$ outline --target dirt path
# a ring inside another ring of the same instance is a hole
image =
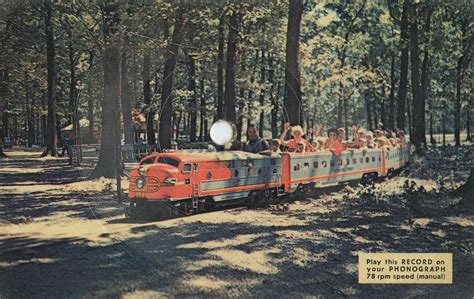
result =
[[[332,194],[289,204],[289,211],[276,211],[269,209],[250,210],[245,208],[217,212],[160,222],[136,223],[123,218],[122,208],[114,202],[110,180],[83,181],[82,172],[69,166],[65,159],[39,158],[39,152],[17,152],[7,152],[9,158],[0,160],[0,298],[121,296],[129,298],[157,297],[301,297],[321,295],[326,298],[349,297],[364,298],[378,296],[390,297],[471,298],[474,294],[474,260],[472,254],[474,219],[472,215],[443,213],[421,215],[406,207],[393,203],[406,178],[396,178],[377,186],[375,192],[383,192],[387,200],[373,199],[361,190]],[[454,285],[358,285],[357,280],[357,255],[359,251],[374,252],[454,252]],[[428,187],[434,183],[418,178],[417,182]]]

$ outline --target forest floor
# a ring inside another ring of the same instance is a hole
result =
[[[425,159],[416,159],[409,168],[398,176],[369,187],[355,187],[292,202],[284,210],[276,206],[257,209],[239,208],[158,222],[142,222],[126,219],[123,214],[123,207],[115,203],[113,179],[86,180],[81,169],[70,167],[64,158],[40,158],[40,151],[18,149],[7,151],[8,158],[0,159],[0,298],[47,297],[122,297],[129,298],[164,297],[254,297],[262,298],[301,297],[336,298],[340,297],[433,298],[472,298],[474,294],[474,215],[457,204],[460,198],[448,198],[447,192],[465,181],[473,164],[472,147],[433,150]],[[396,284],[358,284],[358,254],[362,252],[453,252],[454,267],[453,285]]]

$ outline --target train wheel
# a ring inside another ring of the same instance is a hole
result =
[[[362,176],[361,180],[361,184],[364,185],[369,185],[373,183],[374,183],[376,176],[374,173],[366,173]]]

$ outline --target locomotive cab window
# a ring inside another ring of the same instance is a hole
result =
[[[179,164],[179,161],[173,158],[167,157],[159,157],[157,162],[160,163],[164,164],[168,164],[169,165],[177,168]]]
[[[366,163],[369,163],[370,161],[369,157],[366,157]]]
[[[140,163],[140,165],[144,165],[153,164],[155,159],[155,157],[150,157],[152,158],[148,158],[144,160]]]
[[[185,164],[184,165],[182,171],[184,173],[189,173],[191,170],[191,164],[187,163]]]
[[[300,164],[296,164],[295,166],[294,164],[294,171],[299,171],[300,169]]]
[[[316,168],[318,168],[318,162],[316,161],[313,162],[313,167]]]

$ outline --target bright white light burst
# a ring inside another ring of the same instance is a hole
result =
[[[233,130],[232,125],[228,122],[224,120],[217,120],[211,127],[210,132],[210,136],[213,142],[218,145],[224,145],[229,143],[232,142],[233,135]]]

